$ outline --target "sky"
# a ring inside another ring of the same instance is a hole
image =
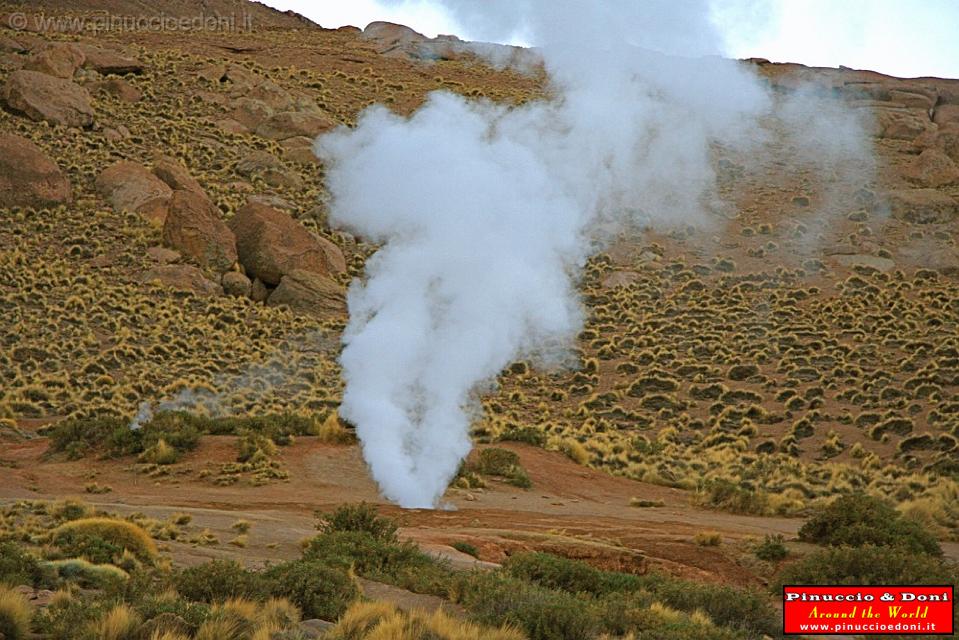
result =
[[[712,17],[725,41],[727,55],[738,58],[759,57],[778,62],[797,62],[813,66],[846,67],[874,70],[901,77],[933,76],[959,78],[959,0],[712,0]],[[466,40],[477,39],[439,3],[432,0],[264,0],[266,4],[282,10],[293,10],[326,27],[353,25],[362,28],[371,21],[382,20],[404,24],[431,37],[440,34],[454,34]],[[530,45],[521,34],[515,34],[507,43]]]

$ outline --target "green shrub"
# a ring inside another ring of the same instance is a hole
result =
[[[52,604],[48,607],[39,609],[34,618],[34,630],[44,635],[51,640],[76,640],[78,630],[86,628],[93,622],[103,616],[111,603],[105,600],[82,598],[74,598]]]
[[[783,584],[851,585],[918,584],[956,584],[957,578],[955,569],[949,567],[938,558],[925,554],[914,554],[903,548],[864,545],[860,547],[832,547],[819,550],[785,566],[775,580],[773,590],[778,593]]]
[[[135,599],[137,610],[144,620],[150,620],[165,614],[176,616],[184,621],[190,627],[196,629],[210,614],[210,605],[200,602],[192,602],[181,597],[171,597],[166,593],[147,595],[141,598]]]
[[[345,570],[352,567],[359,575],[405,588],[415,592],[445,596],[448,591],[451,574],[448,565],[425,554],[414,544],[409,542],[385,542],[364,531],[334,531],[318,535],[308,542],[303,555],[304,560],[320,562],[328,566]]]
[[[519,456],[514,452],[506,449],[490,447],[480,451],[475,469],[480,474],[502,477],[510,484],[522,488],[530,488],[532,484],[525,469],[521,466]]]
[[[474,557],[474,558],[478,558],[479,554],[479,551],[476,546],[464,541],[457,541],[453,542],[451,546],[458,551]]]
[[[397,524],[390,518],[379,516],[374,505],[362,502],[358,504],[350,504],[342,505],[329,514],[321,515],[317,528],[323,533],[346,532],[360,532],[368,534],[373,539],[387,543],[397,542]]]
[[[7,584],[13,586],[24,584],[36,587],[47,587],[52,586],[52,577],[50,572],[44,569],[39,559],[25,550],[15,543],[11,542],[2,542],[0,546],[0,584]]]
[[[261,574],[246,569],[234,560],[213,560],[206,563],[185,568],[173,573],[173,583],[178,593],[188,600],[209,603],[221,602],[230,598],[244,598],[261,600],[269,595],[270,586]]]
[[[860,547],[866,545],[885,547],[900,547],[910,552],[942,556],[942,550],[936,538],[919,523],[905,518],[889,503],[881,499],[861,494],[851,494],[838,498],[817,512],[800,528],[799,535],[800,540],[828,546],[843,546]]]
[[[498,441],[509,441],[525,443],[542,448],[546,446],[547,442],[547,436],[545,432],[540,429],[533,427],[520,427],[512,425],[504,430],[497,438]]]
[[[532,552],[513,555],[503,565],[505,571],[516,578],[551,589],[565,591],[571,593],[586,593],[594,595],[600,595],[614,591],[632,590],[638,588],[638,583],[631,588],[625,584],[613,585],[607,579],[608,574],[585,563],[546,553]]]
[[[655,599],[672,608],[689,613],[702,609],[716,624],[758,635],[764,634],[775,635],[778,627],[778,615],[767,597],[759,591],[752,589],[744,589],[723,585],[695,582],[654,573],[639,577],[639,584],[654,595]]]
[[[356,585],[344,571],[332,568],[316,561],[297,560],[270,567],[265,573],[266,579],[270,581],[272,596],[285,597],[297,605],[307,618],[317,618],[335,621],[360,594]]]
[[[81,587],[96,589],[113,590],[119,590],[129,578],[129,574],[123,570],[111,564],[96,564],[80,558],[72,558],[47,562],[44,566],[51,570],[65,580],[79,583]]]
[[[773,562],[777,562],[786,558],[789,553],[784,543],[784,537],[779,533],[774,535],[766,535],[761,543],[757,545],[754,551],[756,557],[762,560]]]
[[[479,622],[497,626],[505,624],[514,625],[525,631],[531,640],[590,640],[596,637],[601,628],[599,613],[595,604],[591,599],[579,598],[566,592],[553,590],[518,579],[503,572],[472,572],[456,576],[454,586],[455,599]]]

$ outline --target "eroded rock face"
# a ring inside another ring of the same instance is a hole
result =
[[[248,273],[270,285],[279,285],[283,276],[299,269],[326,277],[345,272],[346,268],[345,259],[337,246],[330,241],[315,236],[290,216],[264,204],[251,201],[237,212],[228,224],[235,235],[239,259]]]
[[[885,199],[893,216],[904,221],[918,224],[947,223],[959,218],[959,202],[948,195],[934,189],[905,189],[886,192]]]
[[[141,164],[130,161],[121,161],[105,169],[96,179],[96,189],[110,204],[116,211],[131,211],[141,214],[157,226],[162,226],[166,218],[169,204],[173,192],[171,188]]]
[[[72,190],[70,181],[60,170],[58,166],[36,145],[28,139],[17,135],[4,134],[0,136],[0,207],[8,207],[19,206],[40,208],[70,202],[72,198]]]
[[[3,90],[3,98],[9,108],[33,120],[74,127],[88,127],[93,124],[95,113],[91,103],[91,97],[87,90],[71,81],[35,71],[21,70],[11,73]]]
[[[337,314],[344,314],[346,310],[345,291],[343,287],[329,278],[310,271],[296,270],[283,276],[278,287],[272,292],[267,300],[267,305],[272,306],[285,305],[298,312],[313,315],[323,316]]]
[[[179,190],[173,192],[162,232],[164,243],[184,255],[191,257],[201,265],[222,272],[229,270],[236,263],[237,257],[234,234],[220,218],[219,210],[208,198],[192,191]]]
[[[919,155],[905,171],[905,178],[921,186],[935,188],[959,183],[959,168],[951,158],[938,148],[927,148]]]

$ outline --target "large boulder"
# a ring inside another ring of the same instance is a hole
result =
[[[72,201],[72,191],[69,179],[63,175],[58,166],[36,145],[28,139],[17,135],[4,134],[0,136],[0,207],[22,206],[39,208]]]
[[[959,183],[959,169],[953,160],[941,150],[933,146],[922,151],[904,171],[904,176],[909,180],[921,186],[935,188]]]
[[[346,266],[343,254],[336,245],[329,241],[315,236],[291,217],[269,206],[251,201],[241,208],[229,222],[229,226],[235,235],[239,260],[249,274],[271,285],[278,285],[283,276],[299,269],[327,277],[345,272]]]
[[[284,140],[290,138],[302,136],[313,138],[324,132],[337,126],[336,122],[331,118],[320,112],[284,112],[275,114],[257,126],[255,131],[260,136],[274,140]]]
[[[131,73],[136,74],[140,73],[144,70],[144,66],[140,61],[123,55],[119,52],[87,44],[80,44],[79,46],[85,56],[83,66],[96,71],[103,75],[113,74],[122,75]]]
[[[10,74],[3,90],[3,98],[9,108],[24,115],[33,120],[75,127],[88,127],[93,124],[95,113],[91,104],[91,97],[87,90],[73,82],[35,71],[19,70]]]
[[[111,205],[116,211],[132,211],[140,214],[157,226],[162,227],[167,215],[169,203],[173,193],[170,187],[141,164],[130,161],[120,161],[104,170],[96,179],[96,189]]]
[[[885,195],[885,199],[893,216],[901,220],[918,224],[947,223],[959,218],[959,201],[942,192],[929,188],[922,189],[905,189],[889,191]]]
[[[82,50],[76,45],[68,43],[55,43],[33,54],[26,62],[23,68],[32,71],[43,73],[63,79],[72,79],[76,71],[85,61],[86,57]]]
[[[195,266],[182,264],[170,264],[155,267],[140,274],[140,282],[158,284],[165,287],[183,291],[189,291],[201,296],[216,296],[224,294],[220,285],[207,279],[203,272]]]
[[[142,93],[138,89],[122,78],[117,76],[111,76],[95,84],[96,91],[112,96],[123,102],[131,104],[138,102],[142,97]]]
[[[283,276],[278,287],[272,292],[267,300],[267,306],[277,306],[284,305],[300,313],[322,316],[345,313],[346,309],[345,292],[344,287],[331,279],[310,271],[296,270]]]
[[[164,243],[184,255],[192,257],[202,266],[212,268],[220,272],[228,271],[236,262],[237,256],[234,234],[220,218],[218,209],[208,198],[192,191],[179,190],[173,192],[170,202],[162,233]]]

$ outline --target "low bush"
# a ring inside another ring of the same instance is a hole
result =
[[[772,562],[777,562],[786,558],[789,553],[784,543],[784,537],[779,533],[774,535],[766,535],[761,543],[759,543],[754,550],[755,556],[761,560]]]
[[[81,587],[94,589],[113,590],[120,590],[122,586],[129,578],[129,573],[111,564],[97,564],[81,558],[48,561],[45,566],[64,580],[78,583]]]
[[[213,560],[206,563],[182,569],[173,573],[173,583],[178,593],[188,600],[209,603],[221,602],[231,598],[265,599],[269,594],[270,586],[260,573],[248,570],[234,560]]]
[[[389,583],[416,592],[445,596],[449,587],[451,572],[447,564],[426,555],[415,544],[408,542],[385,542],[364,531],[334,531],[316,536],[308,542],[303,554],[303,560],[320,562],[328,566],[345,570],[353,569],[357,573],[367,578]]]
[[[519,456],[514,452],[509,450],[495,447],[489,447],[480,451],[475,467],[475,471],[482,474],[504,478],[508,483],[521,488],[530,488],[532,484],[525,470],[521,465]]]
[[[111,562],[125,549],[135,555],[137,559],[143,562],[152,563],[157,555],[156,545],[148,533],[136,524],[126,521],[103,517],[95,517],[69,521],[61,525],[51,533],[51,542],[65,553],[72,556],[82,556],[94,562]]]
[[[323,533],[348,532],[359,532],[368,534],[373,539],[387,543],[397,542],[397,535],[398,525],[390,518],[379,516],[375,505],[362,502],[358,504],[350,504],[342,505],[330,513],[321,515],[317,528]]]
[[[819,550],[785,566],[776,578],[773,590],[778,593],[783,584],[849,585],[936,584],[957,583],[956,570],[935,557],[927,554],[917,554],[900,547],[881,547],[870,545],[858,547],[832,547]]]
[[[0,546],[0,584],[17,585],[28,585],[36,587],[47,587],[52,586],[52,578],[50,572],[44,569],[40,560],[17,544],[12,542],[2,542]]]
[[[542,448],[546,446],[547,442],[547,436],[545,432],[540,429],[533,427],[522,427],[511,425],[498,435],[497,441],[508,441],[525,443]]]
[[[546,553],[532,552],[516,554],[508,558],[502,568],[513,577],[551,589],[565,591],[573,594],[582,593],[593,595],[602,595],[613,592],[639,589],[638,577],[602,571],[582,562]]]
[[[359,595],[359,591],[355,583],[343,570],[335,569],[316,561],[295,560],[268,568],[264,576],[270,583],[271,595],[287,597],[309,618],[319,618],[327,620],[336,620]]]
[[[899,547],[913,553],[941,556],[942,550],[936,538],[919,523],[905,518],[889,503],[884,500],[862,494],[852,494],[839,497],[816,513],[800,528],[799,535],[800,540],[822,545],[860,547],[866,545],[882,547]]]
[[[455,599],[480,623],[492,625],[512,625],[524,631],[531,640],[591,640],[597,636],[602,627],[599,612],[594,602],[590,599],[579,598],[567,592],[550,589],[525,581],[503,572],[472,572],[456,576],[453,591]]]

